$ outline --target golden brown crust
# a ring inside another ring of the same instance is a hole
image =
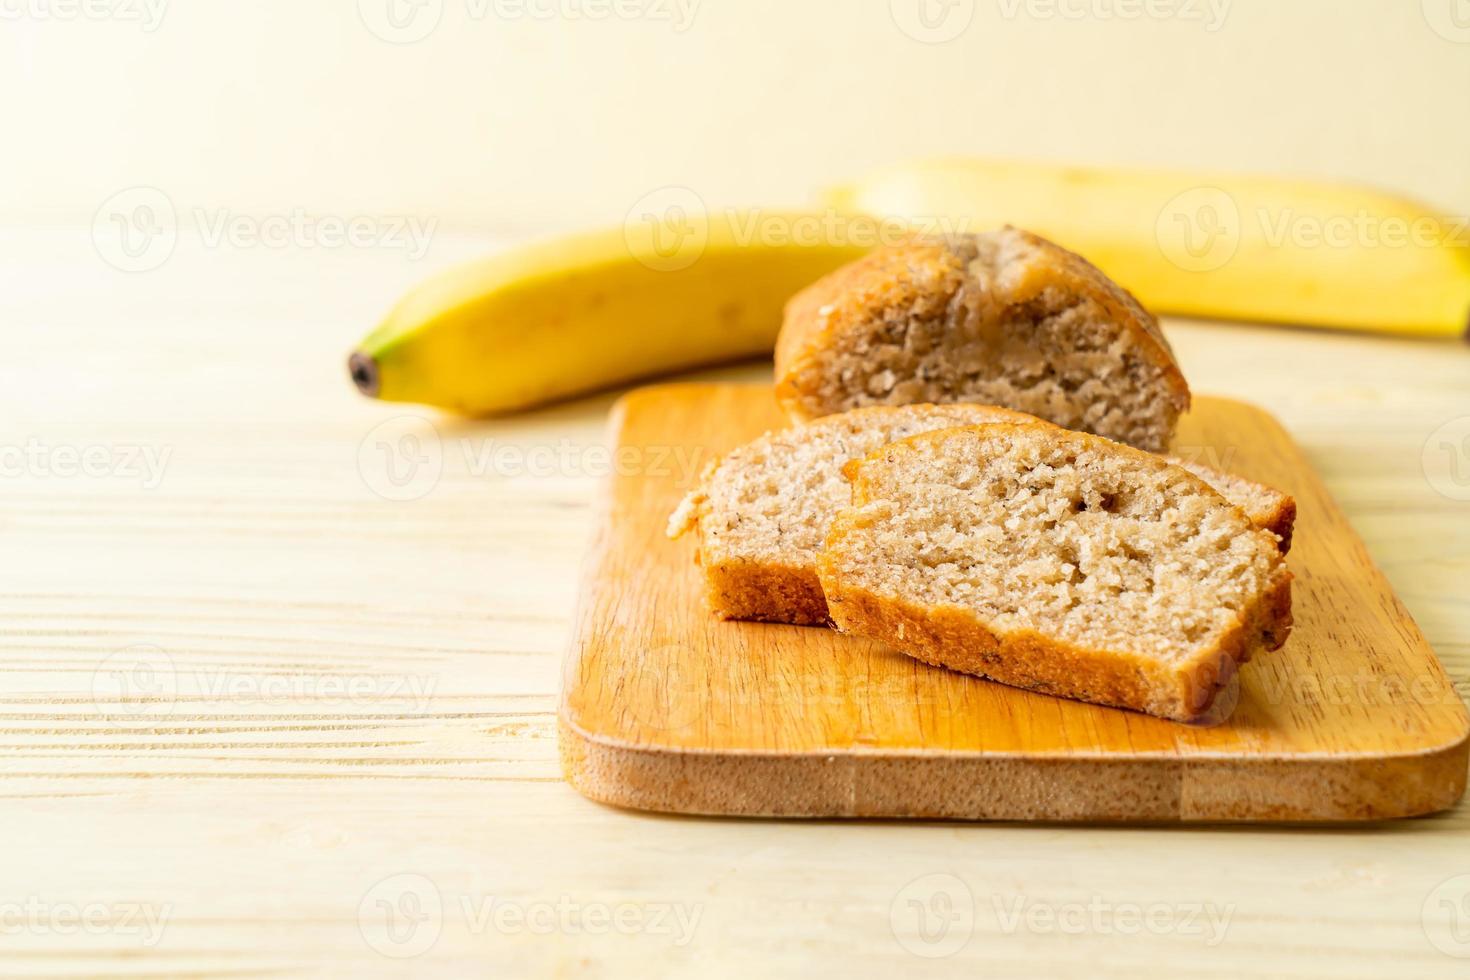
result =
[[[1271,533],[1276,539],[1278,550],[1283,555],[1287,554],[1291,547],[1296,511],[1296,502],[1292,497],[1263,484],[1254,484],[1258,488],[1275,491],[1276,497],[1269,508],[1248,506],[1231,499],[1230,495],[1221,491],[1222,495],[1239,506],[1254,525]],[[1208,477],[1203,473],[1198,473],[1203,477],[1208,481]]]
[[[1290,632],[1290,573],[1285,570],[1256,608],[1211,651],[1183,664],[1165,665],[1155,660],[1064,643],[1031,631],[993,633],[967,609],[951,606],[927,607],[846,585],[826,557],[818,558],[831,621],[839,630],[878,640],[924,662],[1037,692],[1139,711],[1187,723],[1206,717],[1219,692],[1257,650],[1278,648]]]
[[[814,568],[783,565],[774,562],[724,561],[704,564],[707,602],[712,612],[720,619],[746,620],[785,623],[795,625],[825,625],[829,623],[826,599]]]
[[[812,410],[805,393],[819,389],[822,355],[847,333],[861,330],[878,315],[940,316],[969,277],[966,259],[956,251],[952,239],[918,237],[879,250],[833,272],[794,296],[788,303],[775,349],[775,378],[777,399],[792,420],[804,421],[823,413]],[[1007,228],[1035,250],[1036,258],[1015,266],[1020,275],[1006,280],[1013,304],[1025,303],[1048,291],[1088,297],[1131,337],[1144,357],[1159,370],[1165,397],[1175,417],[1189,408],[1189,388],[1156,319],[1129,293],[1080,256],[1029,232]]]
[[[787,304],[775,349],[776,398],[793,421],[806,421],[813,417],[802,406],[803,374],[813,368],[814,355],[831,344],[834,338],[866,320],[874,307],[942,312],[949,298],[964,282],[965,265],[951,248],[939,241],[916,238],[897,245],[885,247],[836,270],[795,295]]]
[[[1277,504],[1269,513],[1248,515],[1260,526],[1270,531],[1278,537],[1280,553],[1285,555],[1291,548],[1298,505],[1293,497],[1283,493]]]

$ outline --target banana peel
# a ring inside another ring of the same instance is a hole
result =
[[[882,230],[862,222],[837,221],[832,214],[691,208],[599,231],[532,244],[446,271],[410,291],[350,357],[348,369],[362,393],[387,401],[423,403],[475,416],[510,412],[653,375],[771,353],[787,298],[816,279],[872,250]]]

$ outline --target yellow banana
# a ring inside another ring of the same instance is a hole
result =
[[[1357,187],[1257,177],[1081,168],[958,158],[901,166],[827,193],[825,203],[841,209],[954,229],[956,222],[975,232],[1008,223],[1039,233],[1087,257],[1157,313],[1447,336],[1464,334],[1470,309],[1470,232],[1464,219],[1445,218],[1412,201]]]
[[[507,412],[658,373],[771,352],[787,298],[826,273],[866,253],[875,243],[873,229],[834,220],[833,215],[734,210],[714,213],[691,209],[607,230],[538,243],[450,270],[426,282],[407,295],[349,359],[352,378],[365,394],[392,401],[420,402],[476,416]]]

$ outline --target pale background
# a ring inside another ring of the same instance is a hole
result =
[[[469,19],[470,0],[443,0],[439,28],[414,44],[386,43],[382,0],[174,0],[153,31],[117,17],[58,19],[66,0],[0,0],[0,760],[0,823],[9,833],[0,893],[0,974],[134,978],[214,976],[795,977],[1295,977],[1463,980],[1470,957],[1470,805],[1428,819],[1352,827],[1109,827],[683,819],[618,811],[585,800],[559,778],[555,714],[563,651],[602,481],[588,468],[543,475],[469,467],[486,447],[600,449],[612,392],[508,419],[468,423],[425,412],[443,435],[443,476],[415,500],[385,495],[373,439],[419,409],[362,400],[346,381],[343,357],[394,300],[432,270],[546,229],[617,220],[645,192],[678,182],[719,203],[799,203],[819,184],[908,156],[959,153],[1333,176],[1389,185],[1461,214],[1470,209],[1470,9],[1432,0],[1236,0],[1215,32],[1199,21],[1005,16],[1001,0],[956,1],[947,44],[915,41],[917,7],[880,0],[704,0],[685,31],[666,20]],[[1281,420],[1331,490],[1463,693],[1470,689],[1470,458],[1466,344],[1170,319],[1165,326],[1194,389],[1257,403]],[[143,185],[125,204],[170,199],[180,215],[279,216],[297,210],[344,219],[413,212],[439,222],[427,251],[178,236],[177,248],[136,265],[92,219],[119,190]],[[523,908],[570,899],[594,910],[671,902],[702,917],[687,945],[650,929],[627,935],[499,930],[472,922],[461,903],[492,897]],[[1045,910],[1217,906],[1232,912],[1227,935],[1004,927],[992,910],[1018,901]],[[932,959],[914,945],[911,899],[939,878],[974,890],[975,914],[952,957]],[[78,936],[57,919],[94,908],[167,914],[161,936],[118,922]],[[382,900],[442,897],[443,910],[389,943]],[[64,451],[100,450],[116,464],[100,475],[51,473]],[[120,667],[162,664],[156,696],[116,683]],[[169,460],[156,484],[129,470],[121,453],[142,448]],[[15,471],[10,449],[35,443],[46,463]],[[769,364],[718,370],[747,381],[769,378]],[[397,692],[403,680],[432,687],[426,701]]]
[[[270,213],[296,208],[347,215],[410,212],[435,216],[442,225],[516,230],[620,219],[638,197],[665,184],[684,184],[720,203],[785,204],[805,201],[817,185],[899,159],[949,153],[1274,172],[1362,180],[1413,193],[1456,215],[1470,211],[1470,128],[1463,123],[1470,84],[1470,5],[1461,0],[1147,0],[1007,0],[616,0],[589,0],[608,16],[547,16],[577,0],[97,0],[106,16],[35,14],[48,0],[6,0],[0,25],[1,214],[87,217],[114,191],[141,183],[163,189],[178,206]],[[915,41],[925,10],[944,44]],[[389,43],[368,29],[403,40],[434,27],[416,43]],[[395,9],[405,30],[388,27]]]

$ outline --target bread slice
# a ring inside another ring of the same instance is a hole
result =
[[[1260,649],[1280,647],[1291,628],[1289,573],[1272,537],[1190,472],[1153,456],[1093,436],[1035,425],[990,424],[921,434],[879,449],[846,468],[854,480],[852,504],[838,514],[817,564],[834,624],[849,632],[880,640],[924,661],[1038,691],[1188,721],[1202,716],[1236,668]]]
[[[826,417],[806,425],[765,435],[737,449],[707,468],[699,486],[687,496],[669,522],[670,537],[697,530],[709,605],[720,618],[761,620],[806,625],[827,623],[827,606],[816,571],[816,556],[837,512],[850,501],[850,486],[840,473],[843,464],[898,439],[936,429],[999,422],[1046,425],[1034,417],[986,405],[918,405],[899,407],[875,406]],[[1201,477],[1219,486],[1227,497],[1247,507],[1251,519],[1263,524],[1276,513],[1259,502],[1289,497],[1266,487],[1198,466]]]
[[[1297,508],[1294,498],[1281,490],[1215,469],[1207,465],[1167,455],[1168,461],[1184,468],[1209,484],[1223,496],[1241,508],[1254,524],[1271,532],[1278,540],[1278,549],[1285,555],[1291,547]]]
[[[827,623],[827,607],[816,572],[816,558],[835,515],[850,500],[850,486],[840,471],[843,464],[897,439],[925,431],[1001,421],[1025,424],[1036,420],[1020,413],[979,405],[919,405],[900,408],[875,407],[827,417],[809,425],[768,433],[734,450],[705,470],[700,486],[690,493],[671,517],[668,532],[672,538],[696,529],[699,537],[698,559],[705,575],[708,604],[719,618],[758,620],[808,625]]]
[[[878,251],[835,271],[789,301],[775,351],[777,396],[792,419],[803,421],[863,406],[963,402],[1000,405],[1152,451],[1167,449],[1179,415],[1189,407],[1189,389],[1157,322],[1133,297],[1080,257],[1028,232],[1010,228],[979,235],[921,237]]]

